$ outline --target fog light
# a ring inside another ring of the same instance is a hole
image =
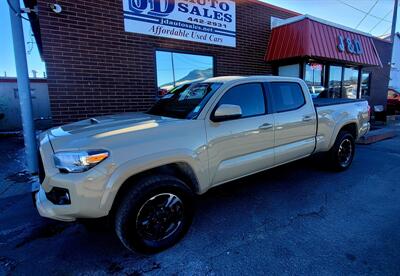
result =
[[[57,187],[53,187],[50,191],[51,192],[46,193],[46,198],[51,202],[56,205],[66,205],[71,204],[69,192],[67,189]]]

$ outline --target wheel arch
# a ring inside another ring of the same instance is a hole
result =
[[[179,161],[180,162],[175,162],[161,165],[138,172],[135,173],[126,178],[120,186],[114,197],[110,208],[109,213],[110,214],[114,213],[121,199],[132,186],[140,179],[147,176],[151,175],[162,174],[167,175],[171,175],[181,180],[197,195],[200,191],[200,187],[199,182],[193,168],[189,164],[185,162]]]
[[[348,131],[354,138],[356,141],[358,138],[358,125],[356,121],[352,121],[344,124],[339,127],[336,128],[336,130],[333,135],[330,143],[329,148],[330,149],[332,148],[338,136],[341,131]]]
[[[358,127],[356,122],[351,122],[341,127],[341,128],[337,134],[336,137],[340,131],[346,131],[350,133],[354,138],[356,140],[358,137]]]

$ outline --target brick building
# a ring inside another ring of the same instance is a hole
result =
[[[198,21],[196,12],[193,20],[197,20],[195,25],[217,22],[220,27],[204,29],[204,36],[213,36],[215,42],[204,43],[187,39],[167,38],[178,34],[165,33],[158,36],[139,33],[141,24],[149,24],[162,14],[144,15],[134,7],[128,11],[126,5],[135,5],[149,1],[93,0],[61,1],[37,0],[24,0],[26,7],[38,6],[38,15],[30,14],[30,18],[39,49],[46,64],[49,94],[53,119],[56,124],[72,121],[97,115],[133,111],[145,111],[155,101],[160,90],[164,87],[171,87],[182,83],[186,80],[195,80],[205,76],[277,74],[276,64],[264,60],[270,40],[272,26],[289,18],[299,16],[297,13],[255,0],[219,0],[176,0],[171,2],[187,2],[178,7],[183,11],[189,7],[206,3],[209,7],[216,3],[220,4],[220,10],[212,15],[204,11],[202,15],[206,20]],[[372,96],[376,94],[383,95],[387,92],[387,84],[383,77],[388,69],[385,55],[391,44],[378,40],[377,49],[381,56],[383,69],[379,66],[371,71],[373,83],[368,89],[372,99],[377,99],[373,104],[385,104],[385,96]],[[49,3],[58,3],[62,9],[60,13],[54,12]],[[228,10],[228,4],[234,8],[234,12],[227,15],[222,13]],[[163,1],[166,11],[171,1]],[[361,91],[362,85],[357,80],[357,89]],[[160,4],[160,0],[154,0],[152,5]],[[358,69],[361,75],[361,64],[356,63]],[[232,29],[220,31],[226,25]],[[214,21],[206,21],[212,16]],[[127,31],[128,26],[135,31]],[[203,68],[195,70],[195,65]],[[172,66],[167,58],[171,57]],[[168,24],[174,20],[164,21]],[[363,96],[357,92],[357,97]],[[176,67],[176,63],[183,64]]]

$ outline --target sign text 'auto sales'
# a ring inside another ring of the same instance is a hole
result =
[[[192,41],[218,45],[236,47],[236,19],[235,2],[232,0],[123,0],[125,31],[149,35]]]

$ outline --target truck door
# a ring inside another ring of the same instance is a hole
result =
[[[300,84],[296,82],[284,81],[286,82],[269,82],[266,84],[268,88],[268,93],[272,99],[272,106],[275,123],[275,165],[280,164],[307,156],[313,152],[315,145],[316,128],[317,122],[316,114],[312,100],[310,95],[306,94],[308,90],[304,90]]]
[[[268,113],[265,94],[265,89],[262,83],[255,82],[237,85],[227,90],[217,102],[206,120],[206,128],[208,143],[209,165],[212,185],[216,185],[248,174],[268,168],[274,165],[274,119],[273,115]],[[215,122],[211,119],[214,111],[223,104],[239,105],[242,111],[242,115],[240,118],[228,120],[220,122]]]

